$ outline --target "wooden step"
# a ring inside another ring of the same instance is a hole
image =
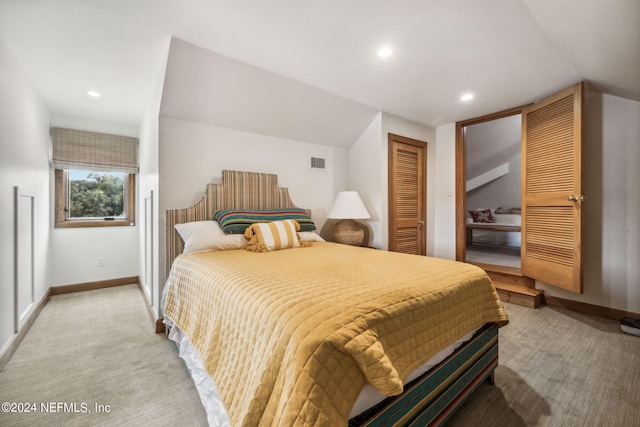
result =
[[[535,289],[535,280],[529,277],[522,276],[521,274],[515,274],[505,273],[494,271],[487,271],[488,274],[493,281],[509,284],[530,289]]]
[[[495,265],[491,265],[479,263],[472,263],[484,269],[493,281],[517,285],[533,289],[535,288],[535,280],[529,277],[523,276],[519,268],[508,267]]]
[[[542,291],[526,287],[498,281],[492,281],[502,301],[536,309],[541,303]]]
[[[502,301],[536,309],[541,303],[542,297],[542,291],[535,289],[535,280],[529,277],[523,276],[519,268],[485,264],[471,262],[476,265],[485,270],[491,279]]]

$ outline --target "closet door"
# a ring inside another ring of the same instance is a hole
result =
[[[426,255],[426,232],[425,228],[426,216],[426,155],[427,143],[391,134],[388,135],[389,150],[389,250],[409,254]]]
[[[573,292],[582,293],[581,247],[582,209],[584,198],[582,191],[582,136],[583,84],[580,83],[522,110],[522,209],[522,271],[524,275]]]

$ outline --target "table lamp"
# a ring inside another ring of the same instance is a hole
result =
[[[370,216],[360,197],[356,191],[343,191],[338,193],[326,218],[335,219],[341,219],[333,225],[333,241],[339,243],[357,246],[361,246],[364,239],[364,231],[362,225],[353,219],[369,219]]]

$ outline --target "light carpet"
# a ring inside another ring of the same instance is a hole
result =
[[[640,338],[621,332],[618,322],[545,305],[535,310],[504,303],[511,322],[499,330],[499,365],[495,372],[495,386],[484,383],[479,388],[451,419],[448,425],[484,427],[505,426],[546,426],[633,427],[640,426]]]
[[[176,346],[161,334],[155,335],[142,296],[136,284],[98,290],[53,296],[44,308],[9,363],[0,374],[0,402],[12,402],[18,404],[35,404],[35,411],[27,413],[12,413],[0,412],[0,426],[45,426],[49,425],[80,426],[190,426],[207,425],[206,416],[195,387],[177,353]],[[96,405],[101,405],[102,412],[96,412]]]

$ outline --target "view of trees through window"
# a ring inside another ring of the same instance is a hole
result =
[[[103,172],[69,170],[69,218],[121,217],[124,217],[124,202],[125,194],[124,189],[125,173]]]

